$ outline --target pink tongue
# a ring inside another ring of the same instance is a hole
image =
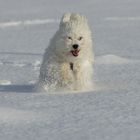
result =
[[[78,56],[79,51],[77,50],[73,50],[72,53],[74,56]]]
[[[78,51],[76,50],[72,52],[76,55],[78,55]]]

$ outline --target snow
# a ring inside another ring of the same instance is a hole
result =
[[[140,35],[140,7],[139,9],[140,2],[137,0],[119,0],[115,1],[109,0],[92,0],[82,1],[78,0],[74,2],[61,0],[59,2],[55,0],[26,0],[22,1],[14,0],[8,1],[0,0],[0,140],[86,140],[139,140],[140,138],[140,83],[140,43],[139,39]],[[75,93],[66,92],[62,93],[43,93],[35,91],[34,86],[39,74],[39,69],[44,51],[51,37],[55,32],[59,25],[59,20],[64,12],[77,12],[82,13],[87,16],[93,33],[95,60],[94,68],[95,70],[94,78],[95,84],[95,90],[91,92]]]
[[[49,23],[58,22],[53,19],[34,19],[36,20],[32,20],[18,21],[13,21],[0,23],[0,28],[14,27],[21,26],[37,25],[45,24]]]
[[[134,60],[126,58],[125,58],[118,56],[110,54],[106,55],[100,56],[96,58],[96,63],[99,64],[126,64],[133,63],[131,64],[135,63],[139,63],[140,61],[138,60]]]
[[[127,21],[140,21],[140,17],[108,17],[104,19],[106,20],[110,21],[108,20],[115,21],[120,21],[120,20],[124,21],[122,20]]]

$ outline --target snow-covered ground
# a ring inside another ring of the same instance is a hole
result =
[[[16,0],[0,0],[0,140],[140,140],[140,7],[140,0],[88,0],[82,1],[78,0],[74,1],[57,0],[26,0],[22,1]],[[46,93],[38,93],[33,90],[34,84],[38,77],[40,64],[41,62],[43,53],[51,37],[58,28],[60,18],[64,12],[75,12],[82,13],[87,16],[93,33],[95,60],[95,73],[94,78],[96,85],[94,92],[82,93],[62,93],[56,94]]]

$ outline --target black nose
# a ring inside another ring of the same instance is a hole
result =
[[[80,46],[78,44],[74,44],[73,47],[75,49],[76,49]]]

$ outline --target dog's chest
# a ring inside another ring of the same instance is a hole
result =
[[[60,69],[61,72],[62,80],[67,80],[72,82],[76,80],[79,70],[80,72],[80,67],[77,65],[73,63],[63,63],[61,66],[61,71]]]
[[[70,65],[70,70],[72,70],[73,72],[74,68],[74,64],[72,63],[68,64]]]

